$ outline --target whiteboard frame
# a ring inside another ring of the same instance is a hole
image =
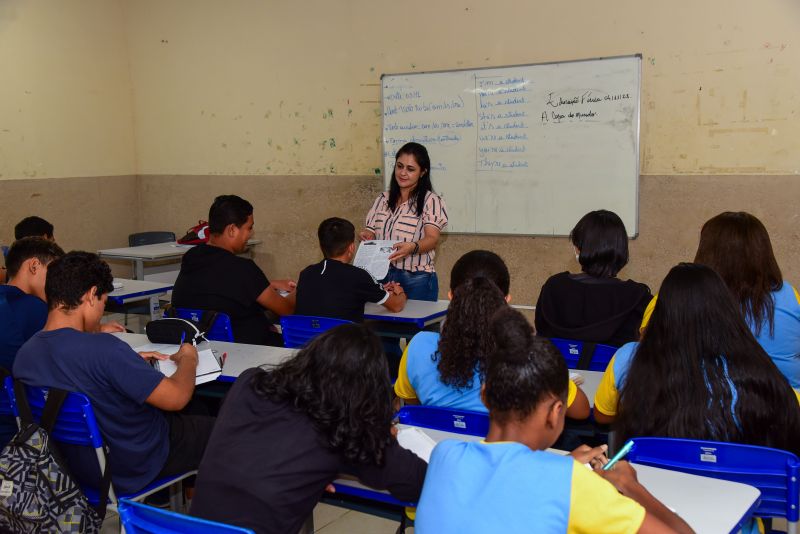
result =
[[[417,71],[401,73],[384,73],[380,75],[381,98],[382,111],[381,116],[381,156],[384,175],[384,190],[388,191],[391,179],[391,175],[386,167],[384,131],[385,125],[385,113],[383,113],[384,99],[384,88],[383,79],[387,76],[407,76],[464,72],[474,72],[499,69],[531,67],[558,64],[565,64],[607,60],[633,58],[638,59],[638,76],[636,122],[636,134],[635,149],[636,153],[635,210],[635,232],[627,235],[631,239],[636,239],[639,234],[639,212],[641,169],[641,152],[640,147],[641,117],[642,63],[643,53],[634,53],[624,55],[606,56],[558,61],[550,61],[534,63],[494,66],[485,66],[472,68],[447,69],[424,71]],[[443,232],[452,235],[508,236],[531,237],[569,237],[569,234],[536,234],[472,232],[449,232],[446,226]]]

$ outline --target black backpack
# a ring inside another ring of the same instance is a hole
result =
[[[34,422],[23,384],[15,379],[14,386],[17,407],[21,418],[21,429],[0,453],[0,530],[7,529],[14,533],[74,532],[99,534],[104,517],[111,479],[110,472],[107,466],[101,478],[100,491],[100,501],[97,508],[91,506],[79,487],[68,474],[65,464],[49,439],[49,433],[52,429],[67,394],[64,390],[50,388],[39,425]]]

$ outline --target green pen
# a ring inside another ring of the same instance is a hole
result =
[[[603,466],[603,470],[608,470],[612,468],[617,462],[625,457],[629,453],[632,448],[634,444],[633,440],[629,440],[614,456],[608,463]]]

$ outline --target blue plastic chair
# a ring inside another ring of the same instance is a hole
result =
[[[104,473],[107,461],[103,439],[89,398],[82,393],[72,392],[67,395],[49,437],[54,441],[74,445],[92,447],[96,452],[100,473]],[[141,500],[154,493],[198,473],[194,470],[179,475],[158,479],[136,493],[116,495],[112,483],[109,490],[107,507],[115,510],[118,497],[134,500]],[[47,388],[32,387],[26,385],[25,390],[34,421],[40,421],[46,401]],[[82,490],[90,504],[97,506],[100,500],[97,488],[82,486]],[[11,402],[14,415],[19,417],[16,400],[11,386]],[[180,488],[171,488],[171,501],[179,496]]]
[[[800,501],[800,459],[795,454],[782,450],[765,447],[732,443],[685,439],[648,437],[633,439],[633,447],[626,458],[631,462],[703,476],[747,484],[761,491],[761,499],[751,514],[760,517],[785,517],[788,523],[790,533],[797,533]]]
[[[473,436],[485,437],[489,429],[489,417],[487,413],[453,409],[431,406],[409,405],[401,408],[397,415],[399,423],[414,426]]]
[[[352,322],[346,320],[322,317],[295,315],[281,317],[282,334],[284,341],[284,346],[288,348],[298,348],[303,346],[316,336],[336,326],[344,324],[352,324]]]
[[[169,534],[173,533],[210,534],[240,533],[245,534],[254,534],[253,530],[224,524],[156,508],[126,499],[120,499],[118,508],[121,524],[127,534]]]
[[[614,346],[581,341],[556,338],[550,338],[550,340],[561,353],[565,360],[568,368],[573,369],[597,371],[601,372],[605,371],[610,360],[619,348]]]
[[[207,340],[215,341],[234,342],[230,317],[226,314],[217,311],[216,319],[206,334]],[[200,323],[205,310],[174,307],[172,311],[174,317],[190,320]]]

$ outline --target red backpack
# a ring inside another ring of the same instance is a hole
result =
[[[180,244],[195,245],[208,243],[209,237],[209,226],[207,221],[200,220],[198,224],[189,229],[186,234],[177,241]]]

